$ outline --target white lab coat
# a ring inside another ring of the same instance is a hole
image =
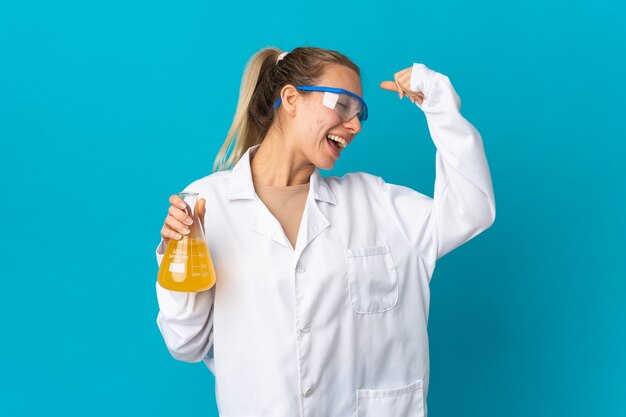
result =
[[[217,405],[221,417],[426,417],[429,375],[429,357],[427,327],[430,293],[429,284],[437,259],[488,228],[495,219],[495,200],[488,166],[479,132],[459,114],[460,101],[447,77],[420,64],[413,64],[410,89],[424,92],[426,99],[421,106],[437,149],[434,199],[406,187],[386,183],[379,177],[360,172],[324,179],[316,168],[310,179],[310,188],[294,250],[279,224],[254,192],[249,159],[258,148],[250,148],[232,170],[215,173],[192,183],[185,190],[198,192],[207,202],[205,233],[217,274],[217,284],[209,291],[188,294],[166,291],[157,284],[159,311],[157,322],[168,349],[175,359],[191,362],[203,360],[215,376]],[[164,248],[162,244],[156,250],[160,263]]]

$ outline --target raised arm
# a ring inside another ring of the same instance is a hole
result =
[[[495,201],[490,172],[480,134],[460,113],[461,102],[448,77],[432,70],[421,64],[415,64],[410,68],[396,73],[394,82],[383,82],[380,87],[398,92],[401,96],[406,95],[424,112],[432,139],[436,147],[436,177],[434,195],[432,199],[409,188],[381,182],[382,188],[395,220],[409,241],[415,244],[427,260],[433,262],[474,237],[492,225],[495,219]]]

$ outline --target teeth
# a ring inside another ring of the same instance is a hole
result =
[[[335,135],[330,134],[326,136],[328,137],[328,138],[339,143],[341,148],[343,149],[344,148],[347,146],[347,141],[344,139]]]

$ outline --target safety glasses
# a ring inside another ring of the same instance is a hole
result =
[[[308,91],[315,91],[324,92],[323,101],[323,105],[333,110],[346,122],[352,120],[356,115],[361,123],[368,119],[368,111],[367,106],[363,99],[357,95],[347,90],[337,88],[321,86],[296,86],[297,90]],[[281,99],[280,97],[272,107],[276,108],[280,105]]]

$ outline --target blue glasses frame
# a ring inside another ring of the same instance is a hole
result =
[[[321,86],[295,86],[298,90],[307,91],[315,91],[337,93],[342,94],[346,94],[358,100],[362,105],[363,109],[358,115],[359,121],[362,122],[366,121],[368,117],[368,109],[366,104],[363,99],[354,93],[344,89],[331,87]],[[272,108],[276,108],[280,105],[282,98],[279,97],[275,103]]]

